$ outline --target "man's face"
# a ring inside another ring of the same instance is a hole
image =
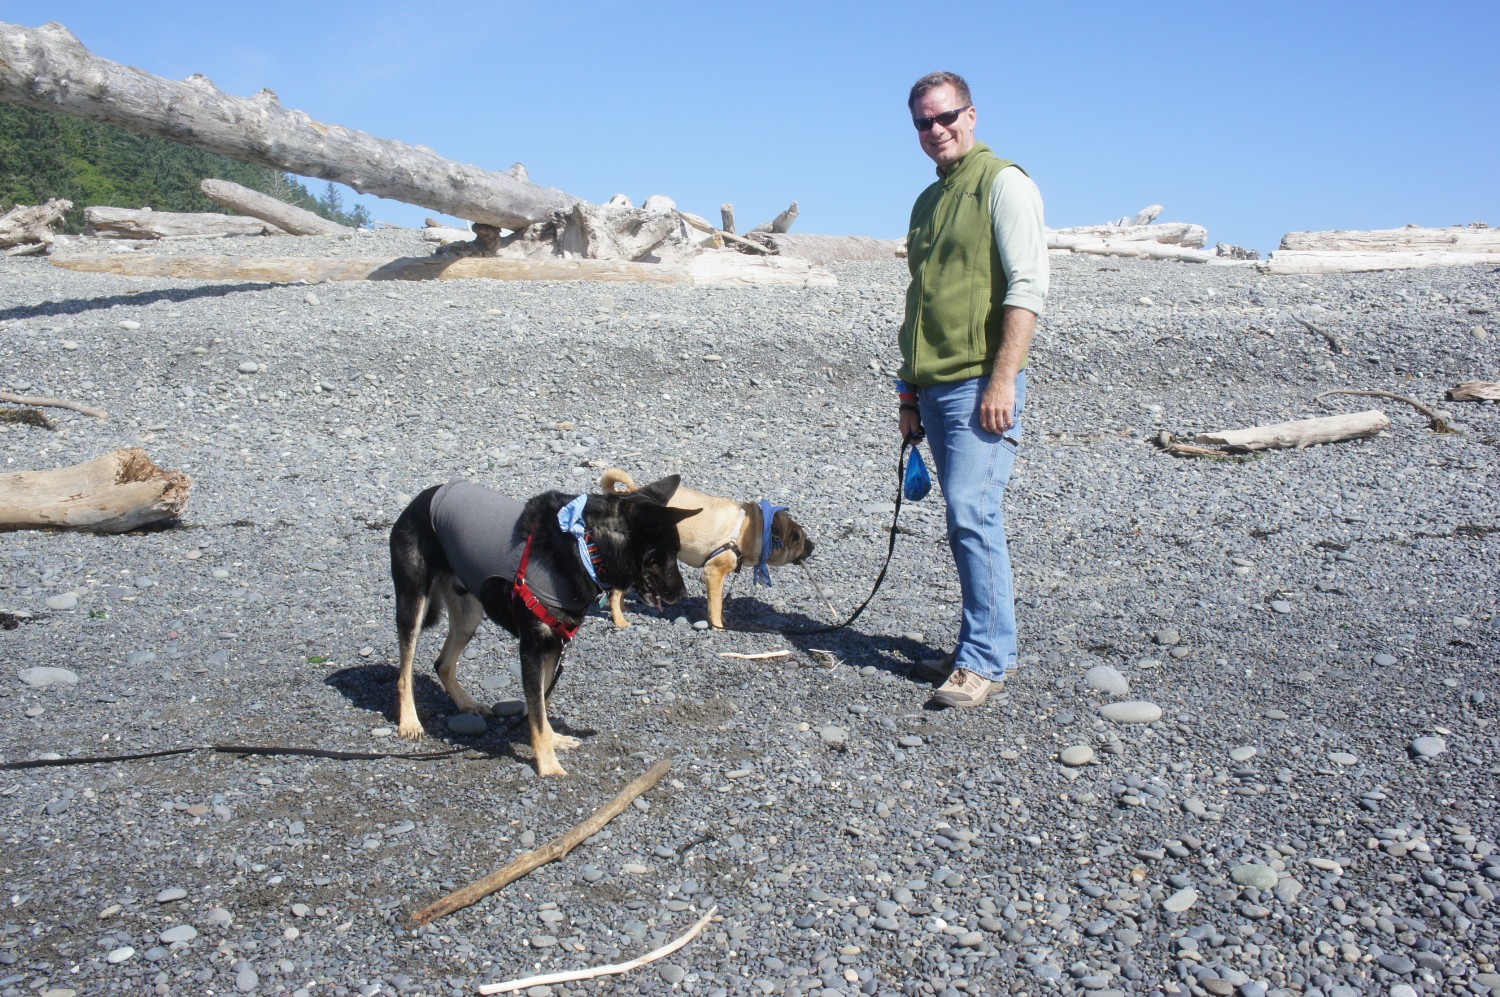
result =
[[[928,131],[918,132],[921,148],[940,168],[945,169],[959,160],[970,151],[975,143],[974,130],[977,114],[973,107],[969,107],[949,126],[936,121]],[[921,95],[912,107],[912,118],[929,118],[963,106],[951,84],[944,84]]]

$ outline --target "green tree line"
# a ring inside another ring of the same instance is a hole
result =
[[[173,142],[66,115],[9,104],[0,104],[0,215],[14,206],[40,204],[54,197],[72,201],[63,230],[76,233],[83,230],[83,209],[96,205],[178,212],[228,212],[201,193],[198,183],[205,178],[224,179],[270,195],[347,226],[369,225],[371,217],[362,204],[345,211],[341,189],[330,181],[320,196],[315,196],[296,178],[274,170],[238,161]]]

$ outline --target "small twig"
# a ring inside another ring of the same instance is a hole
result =
[[[716,915],[719,908],[715,905],[686,932],[675,940],[645,955],[627,962],[573,971],[567,971],[493,984],[477,985],[476,992],[487,995],[512,992],[533,987],[624,973],[671,954],[695,938]]]
[[[20,396],[7,392],[0,392],[0,402],[6,402],[25,405],[63,408],[103,420],[108,419],[108,414],[101,410],[68,400],[45,397]]]
[[[719,656],[738,659],[751,660],[759,660],[786,657],[793,653],[789,650],[784,649],[775,651],[756,653],[720,652]]]
[[[1381,390],[1365,389],[1336,389],[1320,393],[1314,401],[1320,401],[1326,396],[1336,394],[1387,398],[1408,404],[1429,418],[1430,428],[1437,433],[1460,433],[1444,417],[1435,410],[1409,397]]]
[[[1294,320],[1309,330],[1323,336],[1331,352],[1342,355],[1345,351],[1343,345],[1336,335],[1317,326],[1293,313],[1289,313]]]
[[[419,926],[473,904],[545,864],[561,858],[582,842],[593,835],[643,793],[656,785],[671,767],[671,758],[663,758],[624,788],[607,804],[569,831],[540,848],[521,856],[485,878],[450,894],[412,915],[410,921],[415,926]]]

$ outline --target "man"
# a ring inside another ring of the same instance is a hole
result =
[[[948,541],[957,567],[962,595],[962,621],[951,673],[929,701],[930,707],[980,707],[1017,661],[1017,638],[1012,575],[1001,505],[1021,436],[1026,391],[1025,364],[1049,285],[1042,200],[1034,181],[1023,171],[974,138],[977,115],[967,83],[957,74],[941,72],[922,77],[911,89],[908,104],[923,151],[937,164],[938,180],[920,194],[912,211],[907,243],[910,280],[901,334],[900,429],[904,440],[925,432],[946,504]]]

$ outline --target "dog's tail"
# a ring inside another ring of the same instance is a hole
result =
[[[601,491],[607,494],[630,493],[636,491],[636,486],[631,477],[626,471],[618,468],[612,468],[601,474],[600,485]]]

